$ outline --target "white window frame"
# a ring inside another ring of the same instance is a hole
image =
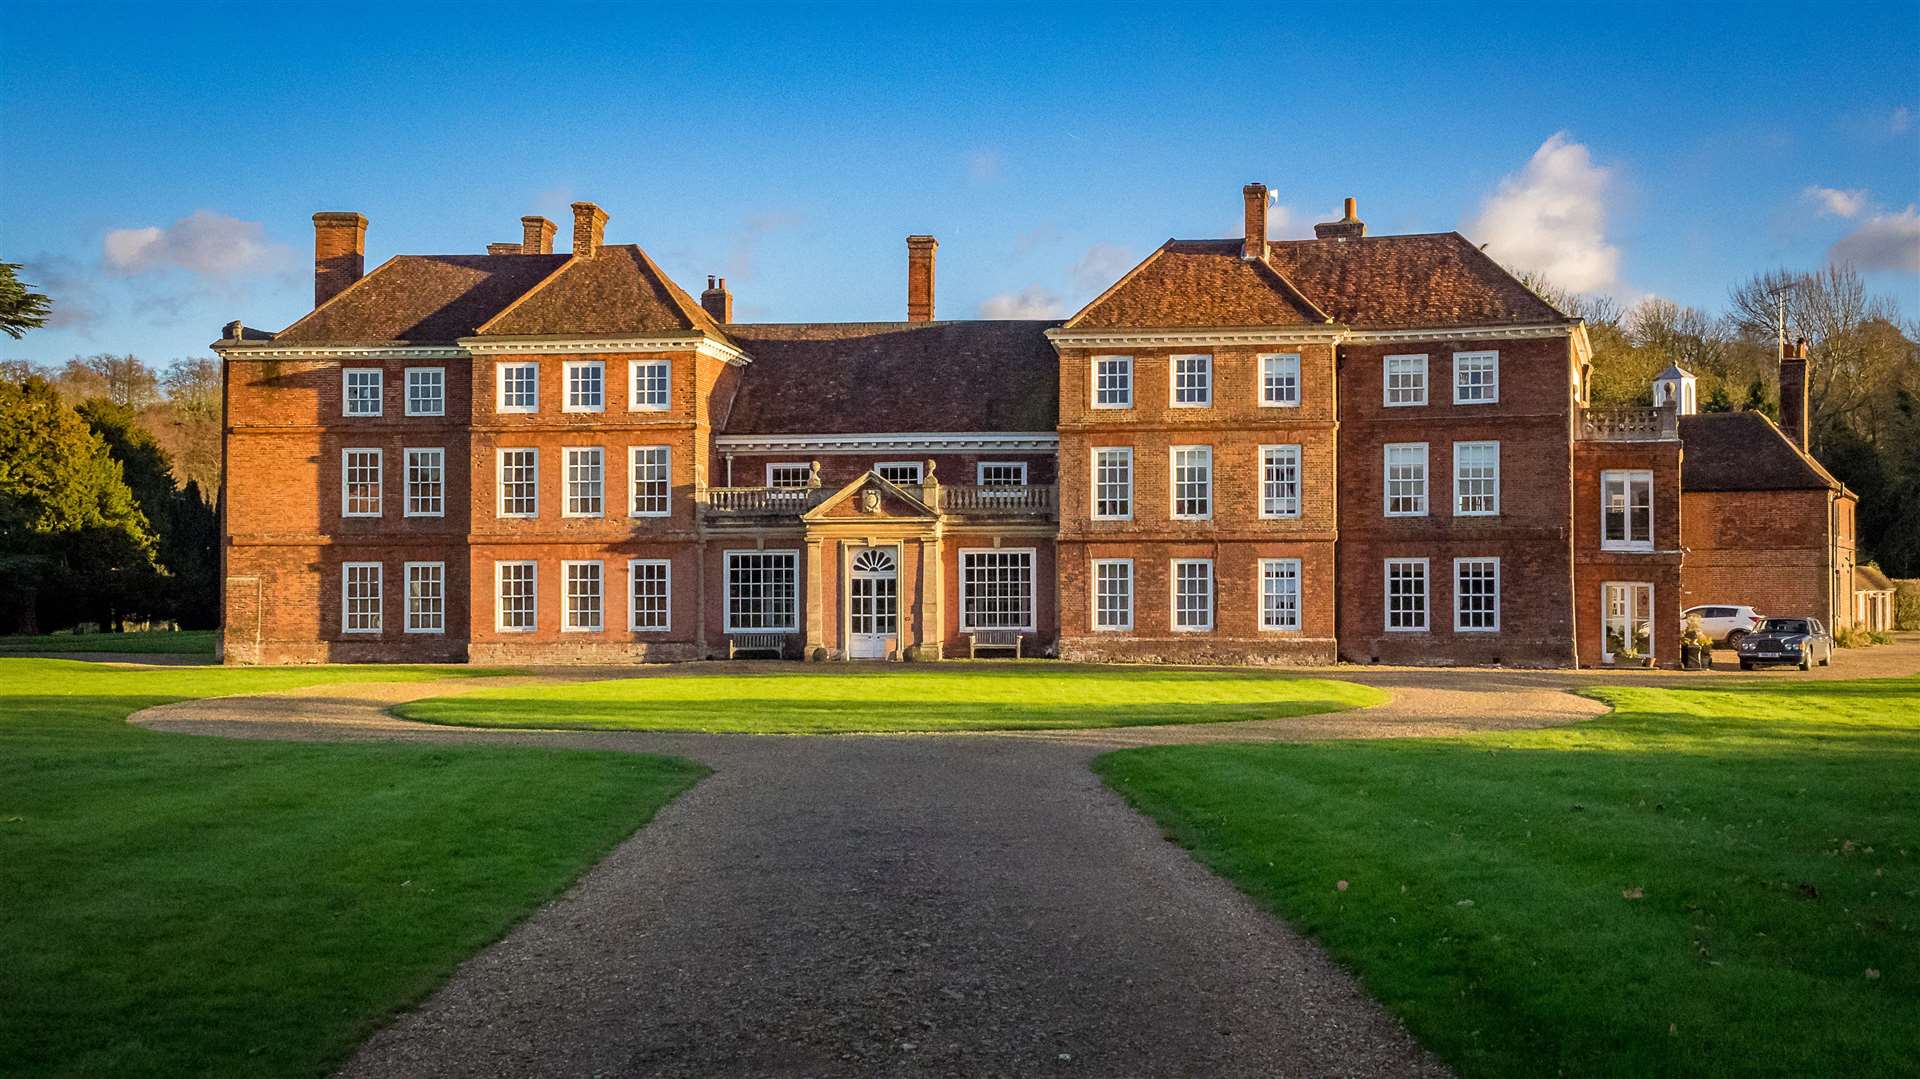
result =
[[[411,417],[438,417],[446,415],[446,395],[447,391],[446,368],[435,366],[433,367],[408,367],[404,369],[403,379],[404,401],[403,405],[404,415]],[[440,407],[430,411],[415,409],[415,376],[429,374],[437,378],[437,397]]]
[[[384,563],[357,561],[341,563],[341,602],[339,620],[341,635],[381,635],[384,631]],[[374,572],[374,625],[369,627],[351,628],[351,584],[352,570],[371,568]]]
[[[381,418],[384,414],[384,368],[350,367],[342,369],[342,415],[346,418]],[[352,388],[353,376],[372,374],[374,381],[373,411],[354,411],[352,407],[353,403]]]
[[[1128,446],[1091,447],[1090,453],[1091,497],[1089,505],[1090,519],[1124,521],[1133,519],[1135,475],[1133,447]],[[1110,454],[1117,453],[1124,457],[1126,473],[1124,492],[1125,512],[1118,514],[1104,514],[1100,512],[1102,482],[1100,473],[1102,453]]]
[[[627,485],[629,496],[629,517],[669,517],[672,512],[673,478],[672,467],[672,447],[668,445],[629,446]],[[663,456],[662,465],[665,471],[665,495],[662,501],[662,509],[641,511],[638,484],[640,469],[640,454],[659,450]]]
[[[1259,629],[1264,632],[1297,633],[1302,632],[1303,620],[1303,561],[1298,558],[1260,558],[1257,564],[1258,573]],[[1293,615],[1291,624],[1271,624],[1268,619],[1267,591],[1269,567],[1291,569],[1293,589]]]
[[[1133,629],[1136,591],[1135,563],[1133,558],[1097,558],[1091,560],[1089,577],[1090,625],[1094,632],[1128,632]],[[1123,621],[1110,624],[1102,623],[1101,589],[1101,571],[1103,567],[1124,567],[1126,587]]]
[[[564,560],[560,561],[559,587],[560,630],[565,633],[604,633],[606,618],[606,575],[604,561],[591,559],[579,560]],[[573,613],[570,603],[570,572],[573,568],[590,565],[596,568],[598,576],[598,587],[597,620],[592,626],[577,626],[572,624]]]
[[[1204,558],[1174,558],[1169,561],[1168,593],[1169,600],[1170,628],[1177,633],[1205,633],[1214,631],[1217,615],[1217,579],[1213,560]],[[1202,565],[1207,568],[1206,621],[1204,625],[1180,625],[1180,568],[1188,565]]]
[[[603,447],[593,446],[562,446],[560,486],[562,518],[600,518],[605,516],[606,494],[606,455]],[[572,479],[571,473],[574,466],[573,455],[589,453],[598,454],[598,491],[595,500],[599,509],[592,511],[577,511],[573,508]]]
[[[442,561],[409,561],[403,563],[403,581],[404,633],[420,635],[444,635],[448,610],[448,596],[446,563]],[[438,625],[416,629],[415,618],[413,580],[415,570],[437,570],[438,598]]]
[[[768,462],[765,467],[765,486],[785,490],[805,490],[811,484],[812,472],[811,462]],[[803,482],[797,486],[774,484],[775,471],[780,469],[799,469],[804,475]]]
[[[445,460],[445,450],[441,447],[403,447],[403,516],[411,518],[438,518],[444,516],[447,491]],[[438,491],[436,498],[438,508],[431,511],[417,510],[414,481],[414,455],[430,455],[434,458],[436,475],[435,481]]]
[[[1023,487],[1028,485],[1028,463],[1021,461],[978,461],[976,465],[976,485],[984,487]],[[1019,478],[1017,483],[995,482],[990,483],[987,478],[988,469],[1005,469],[1016,470]]]
[[[871,467],[875,475],[896,484],[911,486],[924,484],[924,461],[878,461]],[[911,469],[914,477],[910,480],[894,479],[883,474],[890,469],[896,470]]]
[[[958,605],[959,631],[965,633],[985,631],[1037,632],[1037,596],[1039,569],[1036,547],[972,547],[958,549],[955,566],[957,578],[956,599]],[[1026,602],[1026,620],[1021,626],[999,626],[981,627],[971,623],[967,601],[970,583],[967,573],[968,556],[983,555],[1026,555],[1028,559]]]
[[[1654,473],[1650,470],[1607,470],[1600,473],[1601,496],[1600,548],[1604,550],[1641,553],[1650,552],[1654,549],[1654,535],[1656,530],[1654,490]],[[1617,479],[1623,484],[1626,501],[1623,523],[1626,539],[1610,540],[1607,534],[1607,520],[1609,512],[1609,485]],[[1648,491],[1647,510],[1647,535],[1644,540],[1633,538],[1632,517],[1632,499],[1634,486],[1643,482]]]
[[[495,412],[503,414],[532,414],[538,412],[540,392],[540,366],[538,362],[529,360],[497,363],[495,369]],[[508,372],[520,369],[531,369],[532,401],[528,404],[507,404],[507,394]]]
[[[1178,409],[1209,408],[1213,405],[1213,355],[1209,353],[1182,353],[1169,355],[1169,374],[1168,395],[1169,407]],[[1201,361],[1200,373],[1205,377],[1201,384],[1205,396],[1200,401],[1180,401],[1182,361]]]
[[[794,633],[799,631],[799,622],[806,600],[803,588],[803,570],[798,549],[732,549],[723,551],[721,591],[724,633]],[[775,627],[760,626],[743,628],[735,625],[730,581],[735,560],[742,556],[762,557],[775,555],[784,556],[792,560],[794,588],[793,616],[788,623]]]
[[[1178,445],[1169,447],[1168,456],[1169,468],[1168,511],[1170,520],[1208,520],[1212,518],[1214,479],[1212,446],[1208,445]],[[1198,451],[1204,454],[1206,473],[1206,511],[1199,514],[1178,512],[1180,500],[1180,484],[1178,476],[1182,454],[1190,451]]]
[[[1502,570],[1501,560],[1498,556],[1474,556],[1454,558],[1452,584],[1454,617],[1453,628],[1456,633],[1499,633],[1501,625]],[[1492,568],[1492,625],[1470,627],[1463,624],[1464,605],[1461,586],[1461,569],[1468,564],[1490,564]]]
[[[1499,402],[1499,352],[1495,350],[1457,352],[1453,353],[1453,403],[1457,405],[1472,405],[1493,404]],[[1467,364],[1486,363],[1491,376],[1487,385],[1488,397],[1462,397],[1463,383],[1461,377]]]
[[[605,362],[600,360],[563,361],[562,368],[563,413],[604,413],[606,406],[607,387],[606,383]],[[573,389],[574,372],[595,369],[599,374],[599,400],[596,405],[575,404]]]
[[[1090,408],[1095,409],[1131,409],[1134,405],[1134,358],[1130,355],[1096,355],[1091,358],[1091,395]],[[1101,368],[1103,364],[1117,364],[1119,369],[1114,373],[1124,376],[1124,401],[1114,402],[1101,402]]]
[[[495,481],[496,493],[496,518],[532,519],[539,517],[540,501],[540,450],[535,447],[502,447],[496,449]],[[507,500],[507,485],[505,479],[505,456],[509,453],[530,453],[532,457],[530,467],[533,489],[532,510],[525,512],[508,512],[506,508]]]
[[[1383,357],[1382,366],[1382,407],[1418,407],[1428,405],[1430,398],[1429,355],[1425,354],[1396,354]],[[1394,401],[1393,379],[1396,363],[1408,369],[1418,367],[1417,400]]]
[[[629,631],[639,633],[670,633],[672,622],[672,564],[670,559],[633,559],[628,562]],[[663,622],[659,625],[641,626],[638,621],[639,607],[636,601],[636,586],[638,579],[638,569],[643,566],[663,568]]]
[[[502,560],[494,562],[494,583],[495,631],[499,633],[534,633],[538,627],[538,562],[533,560]],[[507,626],[504,620],[505,609],[503,599],[504,568],[509,567],[523,567],[529,568],[528,582],[529,624],[524,626]]]
[[[672,406],[672,361],[668,359],[629,360],[629,411],[661,412],[670,410]],[[642,371],[656,368],[663,370],[664,399],[656,403],[641,400]]]
[[[1427,633],[1431,631],[1431,602],[1432,584],[1430,559],[1426,558],[1386,558],[1383,563],[1383,630],[1389,633]],[[1393,626],[1393,570],[1396,565],[1418,565],[1421,569],[1422,587],[1419,626]]]
[[[1258,380],[1256,389],[1260,407],[1273,408],[1300,408],[1302,397],[1301,374],[1302,363],[1300,353],[1269,353],[1258,356]],[[1275,399],[1269,394],[1269,365],[1276,365],[1282,368],[1282,378],[1286,368],[1291,367],[1292,392],[1291,399]]]
[[[1495,440],[1454,442],[1452,446],[1453,464],[1453,504],[1454,516],[1466,517],[1481,516],[1499,516],[1501,511],[1501,454],[1499,441]],[[1471,452],[1490,448],[1492,455],[1492,481],[1491,509],[1468,510],[1463,508],[1466,493],[1463,489],[1462,460],[1462,449]]]
[[[344,447],[341,451],[341,490],[340,515],[344,518],[381,518],[384,511],[384,450],[379,447]],[[349,508],[351,504],[349,495],[352,454],[373,454],[375,477],[375,508],[371,511],[354,511]]]
[[[1303,470],[1303,447],[1298,444],[1268,444],[1259,446],[1258,507],[1258,518],[1271,520],[1286,519],[1296,519],[1302,516]],[[1268,484],[1269,454],[1290,452],[1291,460],[1293,493],[1290,510],[1270,510],[1269,505]]]
[[[1382,509],[1384,517],[1424,517],[1429,515],[1431,496],[1430,444],[1423,442],[1388,443],[1383,446],[1382,486]],[[1419,450],[1420,477],[1419,505],[1416,510],[1393,510],[1392,474],[1394,450]]]

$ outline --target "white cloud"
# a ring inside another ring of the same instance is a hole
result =
[[[1851,263],[1862,270],[1889,270],[1920,273],[1920,207],[1911,205],[1901,212],[1876,214],[1832,246],[1829,255],[1832,262]]]
[[[103,254],[108,267],[128,275],[178,267],[200,275],[225,276],[271,269],[283,262],[289,253],[285,247],[266,242],[263,225],[202,209],[168,226],[115,229],[106,234]]]
[[[1816,203],[1822,213],[1844,218],[1856,218],[1867,206],[1867,193],[1860,189],[1847,190],[1817,186],[1808,186],[1802,195]]]
[[[1065,313],[1060,297],[1038,285],[1032,285],[1018,293],[1003,293],[989,298],[981,304],[981,317],[987,319],[1036,319],[1057,317]]]
[[[1085,252],[1072,269],[1072,280],[1076,288],[1091,295],[1096,295],[1110,287],[1132,268],[1138,260],[1128,248],[1111,243],[1096,243]]]
[[[1539,147],[1521,172],[1504,177],[1495,193],[1484,199],[1478,217],[1466,226],[1467,233],[1483,241],[1489,254],[1507,265],[1540,273],[1559,286],[1577,293],[1606,290],[1618,282],[1620,250],[1608,242],[1605,234],[1612,170],[1595,164],[1587,147],[1559,131]]]

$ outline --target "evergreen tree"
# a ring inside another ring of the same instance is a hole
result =
[[[35,291],[33,287],[19,280],[17,272],[22,268],[19,264],[0,262],[0,331],[15,339],[22,337],[27,330],[43,326],[51,309],[51,302],[48,297]]]

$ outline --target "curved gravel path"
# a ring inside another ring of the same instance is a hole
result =
[[[1085,762],[1113,747],[1171,742],[1444,734],[1575,722],[1605,709],[1562,690],[1600,680],[1593,673],[1339,669],[1338,677],[1392,688],[1395,699],[1373,709],[1283,721],[1008,734],[810,737],[482,730],[414,725],[383,713],[397,702],[503,684],[501,679],[329,686],[278,695],[193,701],[142,711],[132,721],[155,729],[248,738],[351,739],[502,743],[668,753],[699,759],[716,771],[509,936],[464,964],[431,998],[372,1037],[341,1072],[348,1076],[1034,1076],[1443,1076],[1448,1072],[1321,950],[1197,864],[1099,782]]]

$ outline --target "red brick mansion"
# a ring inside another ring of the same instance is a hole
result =
[[[1590,409],[1586,333],[1456,233],[1370,237],[1352,210],[1303,241],[1269,241],[1266,188],[1247,186],[1241,238],[1170,241],[1065,321],[937,321],[934,238],[909,236],[905,322],[736,324],[724,280],[691,298],[637,246],[604,243],[605,212],[575,203],[570,253],[554,253],[551,221],[523,218],[523,239],[476,254],[396,257],[365,273],[365,217],[316,214],[315,310],[276,334],[231,324],[214,348],[225,357],[224,656],[228,662],[400,661],[616,662],[771,654],[810,659],[963,657],[990,649],[1095,660],[1583,665],[1675,659],[1683,605],[1748,602],[1846,624],[1853,587],[1853,496],[1805,454],[1805,359],[1783,358],[1784,431],[1756,414],[1695,415],[1691,376],[1664,373],[1652,409]]]

